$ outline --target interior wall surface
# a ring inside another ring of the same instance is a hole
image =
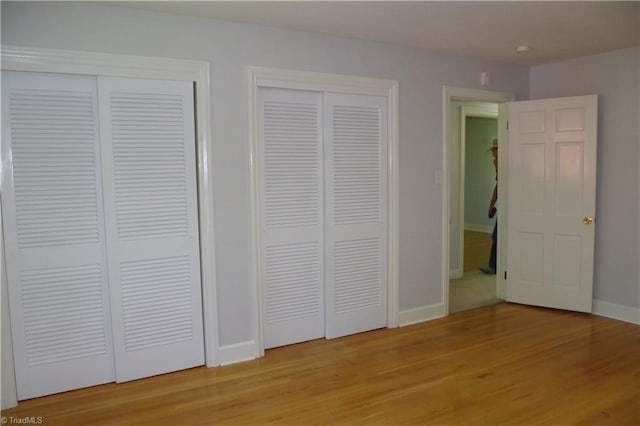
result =
[[[640,143],[639,125],[640,71],[639,64],[640,46],[596,55],[544,65],[532,67],[530,91],[532,99],[593,94],[598,94],[598,143],[595,262],[594,269],[594,299],[629,307],[640,307],[639,245],[640,201],[639,173]]]
[[[517,99],[527,99],[529,94],[529,69],[523,66],[479,61],[347,38],[199,18],[143,11],[102,4],[59,2],[2,2],[2,44],[11,45],[208,61],[211,65],[211,115],[214,194],[215,259],[218,303],[219,345],[226,346],[254,340],[256,335],[255,277],[250,227],[251,219],[247,66],[259,66],[390,79],[399,81],[399,255],[399,311],[442,303],[442,219],[443,187],[434,177],[445,170],[442,145],[443,130],[442,85],[480,89],[480,74],[484,71],[492,74],[491,86],[484,89],[516,93]]]

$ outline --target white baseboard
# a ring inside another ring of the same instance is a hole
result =
[[[219,353],[220,365],[222,366],[256,359],[256,346],[255,341],[244,342],[220,347]]]
[[[449,275],[449,279],[458,279],[463,277],[463,273],[462,269],[461,269],[457,268],[459,269],[454,269],[450,270]]]
[[[592,313],[598,315],[631,323],[640,325],[640,308],[632,307],[621,305],[599,300],[593,300],[593,306]]]
[[[488,233],[492,233],[493,231],[494,226],[492,225],[487,225],[467,224],[465,222],[464,229],[466,230],[478,232]]]
[[[446,312],[444,303],[440,303],[438,304],[428,305],[399,312],[398,321],[400,327],[406,326],[435,319],[444,317]]]

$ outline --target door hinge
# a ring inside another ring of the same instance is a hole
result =
[[[506,124],[506,129],[509,130],[509,121],[507,121]]]
[[[504,279],[507,280],[507,272],[505,269],[504,274]]]

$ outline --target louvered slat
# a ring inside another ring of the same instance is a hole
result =
[[[51,90],[15,88],[10,90],[8,97],[13,166],[13,175],[18,247],[22,249],[92,243],[98,243],[99,233],[96,193],[96,155],[93,93],[84,91]]]
[[[188,231],[187,202],[187,192],[185,176],[184,125],[182,115],[184,106],[182,96],[169,94],[131,93],[112,92],[110,96],[113,151],[113,170],[114,176],[118,234],[119,238],[124,240],[165,236],[185,236]]]
[[[334,205],[335,211],[334,218],[336,225],[381,221],[381,198],[382,180],[381,176],[380,113],[378,108],[344,105],[334,105],[333,110],[333,141]]]
[[[291,244],[279,246],[268,247],[266,254],[266,270],[265,274],[267,323],[295,319],[308,316],[318,315],[321,309],[320,302],[321,288],[320,275],[321,255],[318,243],[308,243],[306,244]]]
[[[192,338],[191,291],[191,281],[188,256],[176,258],[123,262],[120,268],[121,273],[124,320],[124,336],[126,351],[133,351],[161,345],[169,344]]]
[[[105,315],[103,302],[101,269],[100,265],[38,269],[23,272],[21,277],[22,287],[22,307],[24,314],[24,327],[27,361],[30,366],[104,354],[107,350],[104,320]]]
[[[320,220],[319,213],[320,204],[319,171],[318,121],[319,117],[318,105],[295,102],[273,101],[265,101],[263,106],[264,168],[264,181],[265,225],[267,229],[297,226],[318,225]]]
[[[379,306],[381,303],[382,277],[381,270],[382,260],[380,256],[381,251],[380,240],[376,238],[360,240],[336,242],[335,251],[335,313],[351,312],[361,309]]]

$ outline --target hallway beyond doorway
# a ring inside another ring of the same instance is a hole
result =
[[[475,271],[466,272],[463,278],[450,280],[449,291],[449,314],[499,303],[504,301],[496,297],[496,275],[487,275],[476,269]]]
[[[465,230],[464,235],[464,276],[459,279],[450,280],[449,291],[449,312],[453,313],[484,306],[500,303],[502,300],[496,297],[496,275],[487,275],[481,272],[480,268],[487,266],[493,236],[489,233]]]

